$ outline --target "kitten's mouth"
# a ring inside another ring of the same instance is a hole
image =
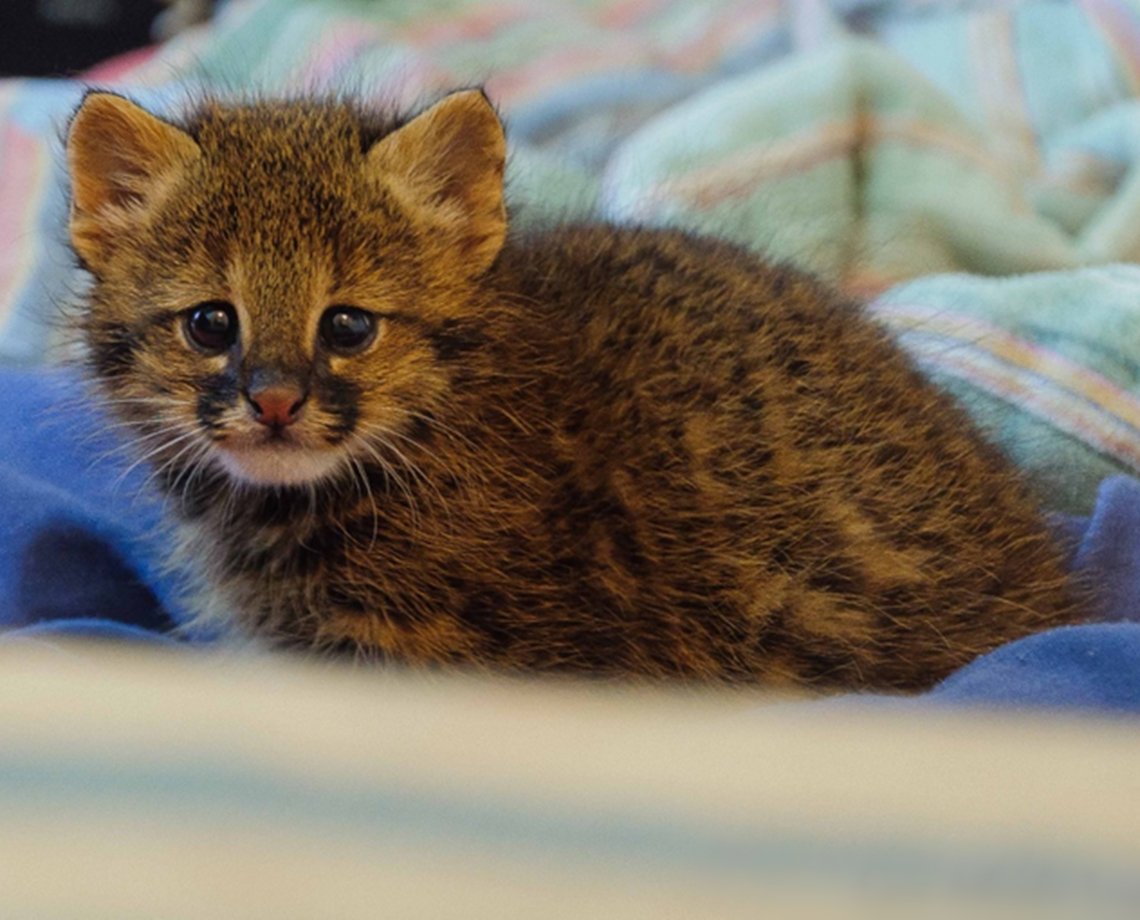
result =
[[[340,453],[333,449],[308,447],[286,432],[280,432],[253,440],[244,440],[224,443],[217,448],[216,456],[228,474],[244,482],[263,485],[297,485],[315,482],[326,477],[339,465]]]

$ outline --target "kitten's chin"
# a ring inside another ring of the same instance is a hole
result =
[[[280,445],[259,445],[233,449],[219,449],[216,454],[224,470],[235,479],[252,484],[277,486],[311,484],[329,476],[339,464],[339,452],[332,450],[314,450],[297,447],[284,447]]]

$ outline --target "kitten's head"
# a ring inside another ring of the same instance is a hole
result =
[[[501,123],[481,92],[455,92],[409,122],[384,122],[345,103],[284,102],[205,106],[182,124],[167,123],[115,94],[89,93],[71,123],[67,148],[72,183],[71,242],[94,281],[82,328],[92,369],[114,409],[137,428],[141,448],[162,465],[210,464],[239,481],[282,486],[317,481],[387,446],[394,449],[447,399],[452,363],[471,345],[479,280],[497,256],[507,233],[502,188],[505,146]]]

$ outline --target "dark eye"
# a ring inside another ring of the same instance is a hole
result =
[[[238,323],[235,307],[224,301],[208,301],[194,307],[185,312],[185,325],[186,333],[191,342],[203,351],[210,353],[219,353],[230,348],[237,341]]]
[[[377,322],[374,314],[359,308],[348,306],[334,306],[327,309],[321,317],[319,328],[320,337],[325,346],[334,351],[346,354],[359,352],[369,345],[375,336]]]

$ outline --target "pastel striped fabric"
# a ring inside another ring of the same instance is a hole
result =
[[[959,315],[947,316],[925,306],[882,305],[876,315],[898,330],[910,349],[932,370],[968,379],[987,391],[1015,399],[1028,411],[1054,422],[1060,429],[1090,444],[1107,456],[1134,469],[1140,469],[1140,399],[1114,385],[1112,381],[1049,350],[1015,336],[993,323]]]
[[[595,686],[413,677],[306,667],[295,661],[24,644],[0,650],[0,913],[15,920],[122,920],[431,918],[435,920],[701,918],[941,917],[1135,918],[1140,899],[1139,733],[1128,723],[881,709],[763,702],[753,696],[616,692]]]
[[[345,89],[392,104],[412,105],[459,84],[483,83],[506,116],[512,143],[509,179],[518,222],[590,214],[620,221],[678,225],[713,232],[815,271],[857,295],[889,294],[883,316],[905,333],[904,299],[913,318],[937,310],[942,325],[902,336],[1067,510],[1088,510],[1096,482],[1110,473],[1136,473],[1140,444],[1131,411],[1137,376],[1113,355],[1136,341],[1137,318],[1110,277],[1077,269],[1130,261],[1140,255],[1140,104],[1140,3],[1130,0],[939,2],[872,0],[719,0],[695,5],[684,0],[425,0],[412,5],[400,0],[230,0],[208,26],[94,69],[86,82],[120,89],[161,110],[176,110],[200,91],[273,94]],[[0,81],[0,361],[32,365],[49,357],[59,306],[73,300],[80,283],[65,245],[66,205],[59,135],[82,90],[79,81]],[[1047,270],[1028,303],[1011,300],[1025,291],[962,276],[1004,278]],[[1064,303],[1069,313],[1045,332],[1032,313],[1056,315]],[[897,284],[931,278],[899,296]],[[1079,279],[1083,294],[1071,297],[1071,279]],[[954,355],[934,358],[951,339]]]
[[[1057,508],[1079,512],[1093,505],[1098,482],[1118,471],[1140,472],[1140,266],[1119,265],[995,279],[961,275],[931,276],[896,287],[875,302],[874,313],[893,332],[930,375],[951,390],[1032,477],[1045,499]]]

